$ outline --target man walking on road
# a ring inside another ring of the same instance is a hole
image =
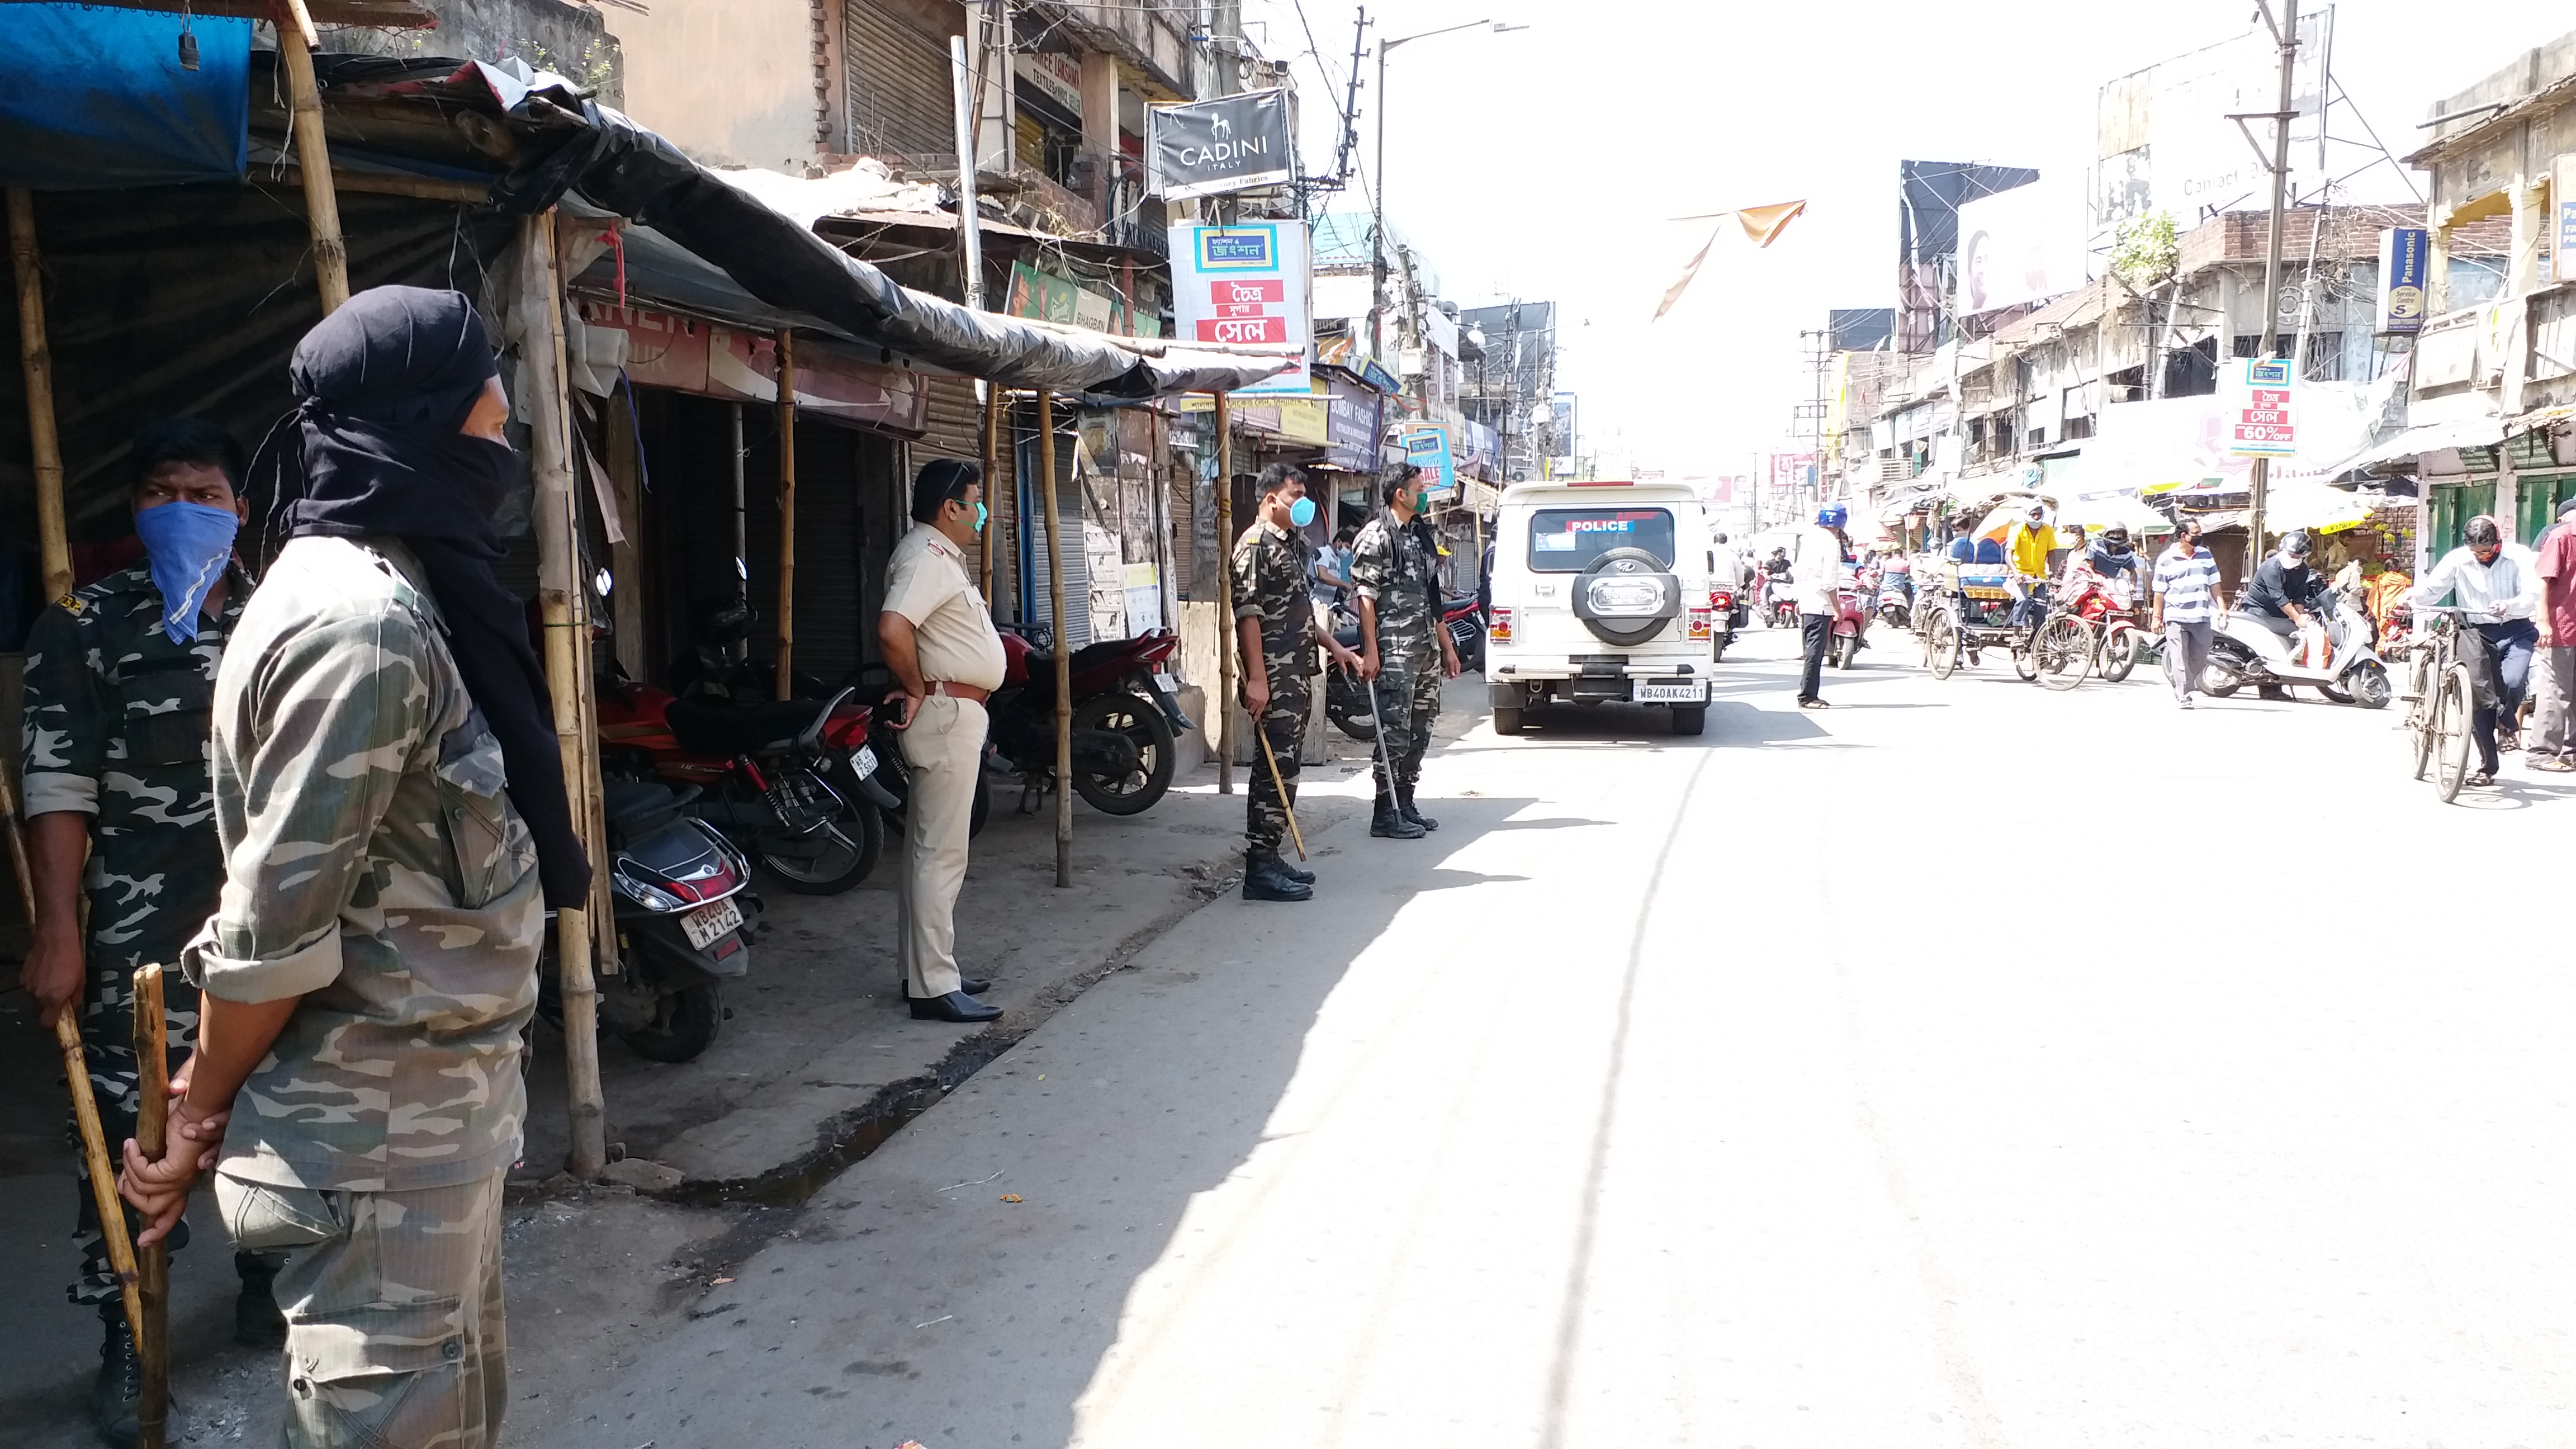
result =
[[[910,775],[905,815],[908,860],[898,884],[898,956],[913,1017],[967,1024],[997,1019],[1002,1010],[978,999],[990,982],[962,978],[955,957],[954,905],[967,868],[971,822],[989,724],[984,701],[1003,681],[1006,657],[988,611],[962,560],[987,521],[980,469],[970,462],[937,458],[920,469],[912,492],[913,527],[892,552],[878,632],[885,659],[903,689],[900,744]]]
[[[2201,690],[2216,623],[2222,614],[2219,571],[2210,550],[2200,546],[2201,523],[2187,516],[2180,521],[2174,542],[2158,557],[2152,581],[2156,626],[2165,639],[2165,664],[2180,708],[2194,708],[2194,695]]]
[[[271,532],[287,540],[225,649],[212,696],[213,806],[227,870],[217,908],[181,957],[202,995],[197,1048],[182,1072],[167,1156],[147,1162],[129,1138],[119,1187],[161,1237],[175,1224],[197,1174],[216,1164],[215,1198],[238,1250],[290,1252],[274,1286],[285,1314],[286,1445],[480,1449],[496,1441],[509,1398],[500,1264],[502,1176],[522,1151],[524,1031],[535,1011],[544,908],[586,905],[591,871],[572,823],[545,683],[519,601],[494,579],[495,525],[516,460],[502,438],[509,411],[487,335],[469,300],[457,292],[389,286],[357,294],[303,337],[289,369],[299,404],[272,435],[280,459]]]
[[[1400,462],[1387,469],[1382,485],[1383,511],[1362,530],[1355,544],[1352,570],[1362,634],[1359,668],[1362,678],[1373,682],[1382,764],[1370,834],[1383,838],[1418,839],[1438,824],[1415,809],[1414,792],[1440,702],[1443,678],[1456,678],[1462,667],[1446,630],[1440,626],[1441,602],[1436,569],[1438,547],[1422,517],[1426,484],[1417,466]]]
[[[1815,523],[1801,530],[1791,577],[1802,626],[1802,668],[1797,703],[1802,709],[1828,708],[1820,693],[1822,664],[1832,638],[1840,570],[1845,560],[1844,526],[1848,515],[1843,505],[1833,504],[1820,509]]]
[[[1247,803],[1245,900],[1300,901],[1311,898],[1314,874],[1289,864],[1280,855],[1296,793],[1303,737],[1311,712],[1311,685],[1319,643],[1347,666],[1357,666],[1358,656],[1341,647],[1325,630],[1306,586],[1306,545],[1298,531],[1312,522],[1317,506],[1305,496],[1305,473],[1291,464],[1273,462],[1260,476],[1257,520],[1239,537],[1231,556],[1245,711],[1267,742],[1268,756],[1254,761]]]
[[[2576,710],[2576,495],[2558,505],[2558,522],[2543,534],[2534,549],[2542,593],[2534,667],[2537,696],[2534,736],[2526,756],[2531,769],[2553,773],[2576,772],[2576,729],[2571,729],[2571,710]]]

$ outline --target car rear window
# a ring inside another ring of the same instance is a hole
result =
[[[1621,547],[1638,547],[1652,554],[1663,568],[1672,568],[1675,551],[1675,523],[1670,511],[1660,508],[1565,508],[1536,510],[1532,516],[1527,566],[1535,573],[1580,573],[1604,552]]]

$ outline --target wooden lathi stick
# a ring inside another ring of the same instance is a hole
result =
[[[133,1032],[138,1064],[138,1099],[136,1145],[143,1158],[157,1162],[166,1154],[169,1092],[168,1050],[161,965],[149,964],[138,969],[133,976]],[[143,1327],[135,1334],[142,1379],[137,1415],[139,1449],[165,1449],[167,1438],[168,1390],[168,1247],[166,1238],[139,1249],[139,1294]]]
[[[115,1168],[107,1147],[85,1059],[74,1008],[68,1007],[56,1016],[55,1030],[89,1173],[91,1187],[111,1265],[119,1278],[127,1321],[139,1344],[142,1340],[143,1318],[136,1261],[117,1188]]]

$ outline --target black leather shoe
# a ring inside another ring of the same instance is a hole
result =
[[[963,990],[931,998],[911,998],[908,1005],[914,1019],[936,1020],[957,1023],[981,1023],[998,1019],[1004,1014],[1001,1008],[984,1003]]]
[[[283,1347],[286,1336],[286,1321],[274,1297],[274,1281],[281,1263],[259,1254],[235,1253],[234,1262],[241,1286],[235,1304],[235,1343],[245,1347],[271,1349]]]
[[[90,1393],[90,1411],[93,1425],[102,1442],[116,1449],[135,1449],[139,1439],[138,1412],[141,1389],[141,1368],[131,1332],[120,1311],[115,1317],[104,1319],[104,1339],[100,1352],[102,1361]]]
[[[1312,887],[1286,874],[1281,861],[1276,855],[1265,852],[1248,856],[1245,880],[1242,889],[1243,899],[1261,901],[1296,902],[1312,899]]]
[[[991,990],[993,982],[986,978],[961,977],[960,990],[966,994],[979,997]],[[908,983],[898,983],[907,1001],[918,1000],[910,995]]]

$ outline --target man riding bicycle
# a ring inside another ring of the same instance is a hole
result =
[[[2049,523],[2046,503],[2033,499],[2012,527],[2005,546],[2009,568],[2004,584],[2014,603],[2009,622],[2015,627],[2035,623],[2039,606],[2046,597],[2049,574],[2049,556],[2056,543],[2056,531]]]

